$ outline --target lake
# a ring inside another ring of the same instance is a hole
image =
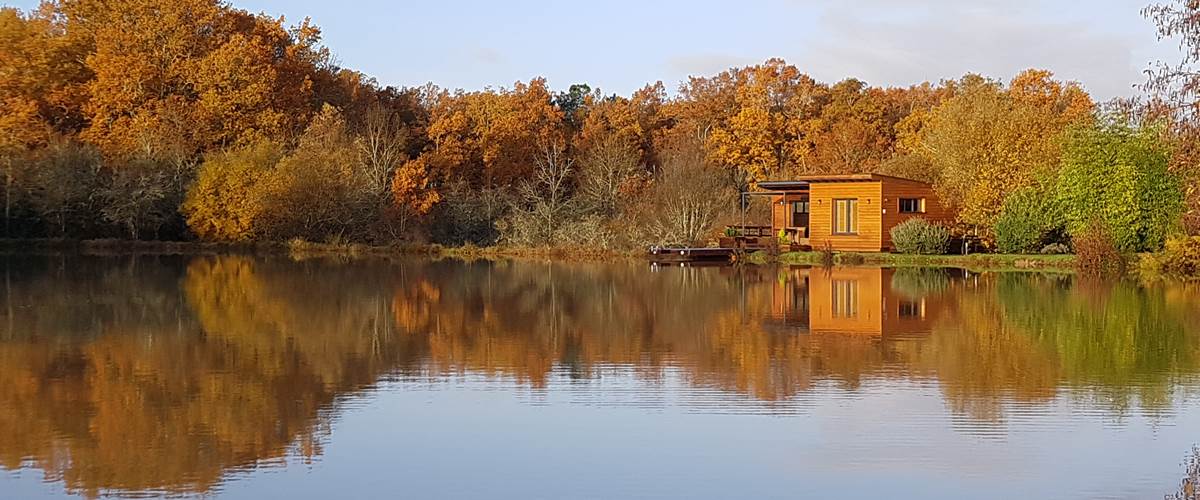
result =
[[[603,264],[439,260],[355,261],[238,256],[40,256],[4,256],[0,304],[0,498],[31,499],[69,497],[344,498],[1159,498],[1180,493],[1200,442],[1200,288],[1088,282],[1067,275],[905,268],[709,267],[653,268],[636,261]]]

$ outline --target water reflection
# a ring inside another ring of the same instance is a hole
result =
[[[8,258],[0,323],[0,467],[12,470],[34,467],[78,495],[214,492],[230,474],[276,464],[317,459],[342,406],[357,402],[380,380],[440,382],[475,376],[553,392],[563,380],[591,381],[616,372],[661,386],[675,384],[721,397],[680,400],[711,412],[730,405],[778,414],[821,403],[827,387],[853,393],[872,380],[936,386],[948,411],[975,429],[1002,424],[1011,412],[1068,397],[1111,416],[1169,414],[1182,392],[1192,391],[1200,359],[1200,293],[1192,287],[1141,288],[1127,284],[1083,284],[1061,275],[968,273],[956,270],[855,268],[683,268],[650,272],[638,265],[560,264],[410,260],[390,263],[338,263],[243,257],[108,258],[59,256]]]

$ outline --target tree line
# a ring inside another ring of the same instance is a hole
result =
[[[659,81],[624,97],[579,84],[554,92],[542,78],[479,91],[385,87],[366,75],[338,65],[313,25],[253,14],[216,0],[57,0],[30,11],[0,8],[0,172],[3,176],[5,238],[121,238],[219,241],[432,242],[444,244],[624,247],[703,241],[739,210],[739,193],[762,181],[816,173],[879,172],[930,181],[958,213],[958,230],[981,235],[987,243],[1033,252],[1101,220],[1127,250],[1157,249],[1169,232],[1200,231],[1194,119],[1197,96],[1187,80],[1200,35],[1186,3],[1155,4],[1144,11],[1165,36],[1183,35],[1190,54],[1180,64],[1153,71],[1143,99],[1097,104],[1078,83],[1056,79],[1050,71],[1031,68],[1004,82],[979,75],[900,88],[875,87],[854,78],[823,84],[779,58],[683,81],[673,94]],[[1065,214],[1063,224],[1022,214]],[[1051,210],[1034,205],[1052,197]]]

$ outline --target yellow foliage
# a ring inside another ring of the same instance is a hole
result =
[[[264,209],[262,197],[262,184],[282,157],[282,149],[277,143],[263,142],[249,147],[210,155],[201,166],[196,180],[188,191],[182,209],[191,231],[202,239],[214,241],[247,241],[253,239],[260,228],[260,218]]]

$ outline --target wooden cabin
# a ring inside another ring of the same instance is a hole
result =
[[[821,250],[828,244],[833,250],[867,252],[889,251],[893,249],[890,230],[905,220],[915,217],[922,217],[933,222],[947,222],[953,217],[939,200],[930,184],[913,180],[878,174],[806,175],[790,181],[759,182],[758,188],[772,193],[772,216],[771,227],[774,234],[784,233],[794,245]]]
[[[889,268],[849,267],[819,268],[793,267],[778,276],[772,284],[772,307],[766,323],[790,328],[795,331],[818,334],[849,334],[886,337],[895,339],[922,337],[929,334],[941,311],[947,307],[944,296],[898,289],[895,278],[897,270]]]

